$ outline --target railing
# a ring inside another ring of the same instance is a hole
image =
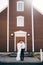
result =
[[[41,48],[40,50],[40,57],[41,63],[43,60],[43,53]]]

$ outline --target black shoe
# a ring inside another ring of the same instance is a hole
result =
[[[21,59],[21,61],[24,61],[24,59]]]

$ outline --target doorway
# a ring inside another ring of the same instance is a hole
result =
[[[25,51],[27,51],[27,32],[23,31],[18,31],[14,32],[14,51],[17,51],[17,44],[19,40],[23,40],[26,46]]]

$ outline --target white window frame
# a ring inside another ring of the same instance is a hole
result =
[[[17,27],[24,27],[24,16],[17,16]]]
[[[17,11],[25,11],[24,10],[24,2],[22,1],[17,1]],[[22,9],[21,10],[19,9],[19,5],[21,2],[22,6]]]

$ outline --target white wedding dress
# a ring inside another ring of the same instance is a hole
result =
[[[20,60],[21,48],[21,44],[19,42],[17,45],[17,55],[16,60],[19,61]]]
[[[17,44],[17,55],[16,60],[19,61],[20,60],[21,50],[22,49],[26,48],[25,47],[25,45],[23,41],[21,45],[21,42],[20,42],[18,43]]]

